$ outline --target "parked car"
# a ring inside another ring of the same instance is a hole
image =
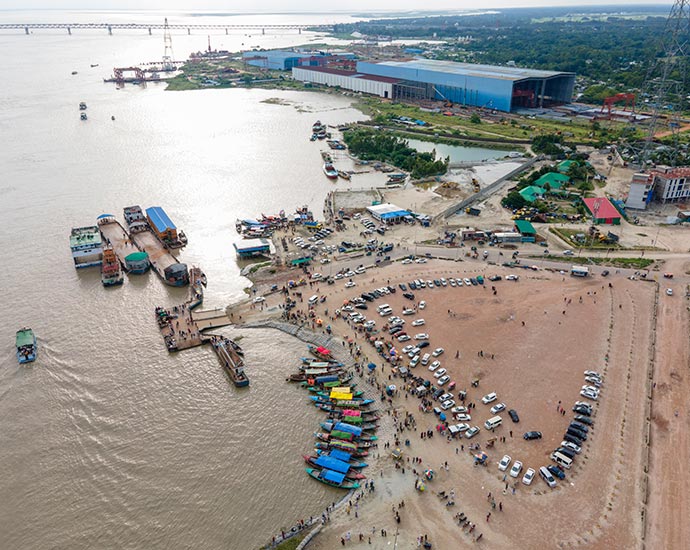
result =
[[[524,433],[523,438],[526,440],[531,440],[540,439],[543,437],[542,436],[541,432],[537,431],[529,431]]]
[[[411,338],[409,335],[405,334],[402,334],[397,336],[397,338],[399,342],[402,342],[411,340]]]
[[[420,301],[418,308],[421,310],[425,309],[426,305],[426,303],[423,299],[422,301]]]
[[[446,410],[449,409],[455,405],[455,401],[451,399],[447,399],[449,400],[444,401],[441,406],[442,410]]]
[[[474,426],[465,432],[465,438],[470,439],[479,433],[480,429],[478,426]]]
[[[519,417],[518,413],[514,409],[510,409],[508,412],[509,415],[511,419],[514,423],[518,423],[519,421]]]
[[[556,487],[557,484],[553,476],[546,467],[542,466],[539,471],[542,478],[549,487],[552,488]]]
[[[426,333],[419,333],[414,336],[415,340],[425,340],[429,339],[429,335]]]
[[[498,469],[501,471],[505,471],[511,463],[512,459],[509,455],[504,455],[500,461],[498,465]]]
[[[482,397],[482,402],[485,404],[491,403],[497,399],[497,396],[495,392],[492,392]]]
[[[438,368],[439,368],[441,364],[440,361],[434,361],[429,365],[428,370],[433,372],[434,371]]]
[[[444,349],[442,348],[437,348],[432,352],[432,356],[437,357],[443,354],[444,353]]]
[[[529,486],[532,482],[535,474],[536,473],[534,469],[530,468],[528,468],[524,475],[522,479],[522,483]]]
[[[582,448],[578,445],[569,441],[561,441],[561,446],[567,449],[569,449],[578,454],[581,453]]]
[[[590,426],[592,426],[594,422],[594,421],[591,417],[583,415],[576,415],[574,419],[576,422]]]
[[[464,413],[457,413],[455,416],[456,420],[461,421],[471,421],[471,415]]]
[[[411,322],[412,326],[416,326],[415,327],[424,325],[425,324],[425,320],[422,318],[421,318],[413,321]]]
[[[490,411],[492,414],[496,414],[504,410],[505,408],[505,404],[503,403],[499,403],[491,407]]]
[[[583,390],[579,391],[581,396],[595,401],[598,400],[598,393],[596,393],[589,391],[583,389]]]
[[[553,475],[559,479],[565,479],[565,472],[562,470],[556,465],[550,465],[546,467]]]
[[[447,383],[450,379],[450,376],[448,375],[444,375],[438,380],[438,384],[441,386],[442,386]]]
[[[427,341],[423,341],[418,344],[418,347],[421,349],[428,347],[431,344]]]
[[[509,475],[512,477],[517,478],[519,475],[523,467],[522,462],[516,460],[510,470]]]
[[[434,372],[434,376],[435,378],[439,378],[444,375],[445,375],[447,371],[445,368],[441,368]]]

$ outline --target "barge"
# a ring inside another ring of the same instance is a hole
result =
[[[224,368],[229,377],[233,382],[236,387],[245,387],[249,385],[249,380],[244,369],[244,361],[237,351],[233,342],[226,338],[221,336],[212,336],[210,341]]]
[[[101,267],[101,281],[104,286],[112,286],[124,284],[124,277],[122,267],[112,246],[108,245],[104,249],[102,266]]]
[[[117,257],[121,266],[124,266],[125,272],[130,273],[138,274],[145,273],[150,268],[150,264],[147,253],[139,250],[134,243],[125,229],[115,218],[112,214],[103,214],[97,217],[97,222],[103,239],[107,246],[111,246]]]

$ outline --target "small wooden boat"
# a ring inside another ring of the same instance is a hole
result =
[[[367,467],[369,463],[358,461],[352,461],[353,455],[344,451],[334,449],[330,451],[326,451],[318,449],[315,451],[318,456],[329,456],[345,462],[349,464],[351,468],[360,469]]]
[[[315,449],[325,451],[339,450],[348,453],[352,456],[358,458],[368,457],[368,450],[359,450],[354,444],[347,442],[339,442],[338,439],[327,443],[323,442],[315,442]]]
[[[346,180],[351,180],[351,174],[341,170],[338,170],[338,176]]]
[[[345,475],[340,473],[325,469],[323,470],[319,470],[312,468],[306,468],[306,472],[313,478],[333,487],[345,489],[349,490],[354,489],[358,489],[360,485],[354,481],[349,481],[345,479]]]
[[[16,338],[15,342],[16,348],[16,354],[19,364],[26,363],[35,361],[36,357],[36,338],[32,329],[27,327],[24,327],[16,332]]]
[[[346,479],[354,481],[366,479],[367,476],[351,468],[347,463],[326,457],[303,455],[304,460],[312,467],[319,470],[328,469],[344,474]],[[340,467],[342,464],[342,468],[337,470],[333,468]],[[330,466],[323,466],[320,464],[327,464]]]
[[[330,179],[337,180],[339,175],[339,172],[331,162],[326,162],[323,166],[323,170],[326,176]]]

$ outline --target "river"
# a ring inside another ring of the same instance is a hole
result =
[[[306,349],[288,336],[258,329],[242,332],[251,388],[238,391],[229,383],[211,350],[200,348],[168,355],[154,323],[153,307],[181,303],[186,291],[164,287],[153,274],[128,277],[122,288],[103,288],[97,269],[75,271],[67,242],[71,227],[94,224],[98,214],[111,213],[121,218],[122,207],[161,205],[189,238],[189,246],[180,252],[181,261],[202,266],[209,279],[204,308],[222,307],[242,297],[248,281],[240,276],[233,249],[235,219],[308,205],[319,215],[325,194],[334,187],[322,174],[319,145],[307,140],[315,118],[332,125],[365,118],[346,98],[336,95],[239,89],[165,92],[162,84],[119,89],[102,81],[113,68],[162,58],[162,33],[87,31],[38,30],[28,37],[21,31],[0,33],[4,64],[3,92],[0,98],[0,166],[4,167],[0,188],[0,277],[5,303],[0,321],[0,470],[0,538],[5,549],[160,548],[254,548],[299,519],[318,514],[339,494],[307,479],[301,454],[309,452],[319,416],[300,390],[283,381]],[[111,21],[160,22],[160,13],[9,12],[3,12],[2,21]],[[267,35],[242,33],[211,35],[212,46],[235,51],[247,46],[276,47],[321,40],[307,33],[267,31]],[[16,365],[13,333],[23,325],[33,326],[39,340],[38,360],[29,367]],[[173,48],[179,59],[207,46],[207,34],[173,33]],[[324,22],[318,15],[262,15],[262,22]],[[173,14],[170,22],[228,22],[230,18]],[[89,121],[80,121],[78,102],[87,102]],[[232,23],[253,22],[257,16],[235,16]],[[330,23],[350,17],[329,15],[324,18]]]

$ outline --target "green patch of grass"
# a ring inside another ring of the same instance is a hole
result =
[[[304,538],[305,535],[300,534],[293,537],[281,543],[276,546],[276,550],[295,550],[300,543]]]
[[[603,266],[607,266],[619,268],[625,268],[644,269],[654,263],[655,259],[643,258],[621,258],[609,257],[611,258],[597,257],[572,256],[567,258],[567,262],[574,264],[588,265],[589,264]],[[551,260],[559,261],[561,262],[566,260],[566,257],[551,255],[546,255],[545,258]]]
[[[191,80],[184,74],[179,74],[173,78],[168,80],[166,90],[169,91],[179,91],[194,90],[201,89],[201,86],[197,83]]]

